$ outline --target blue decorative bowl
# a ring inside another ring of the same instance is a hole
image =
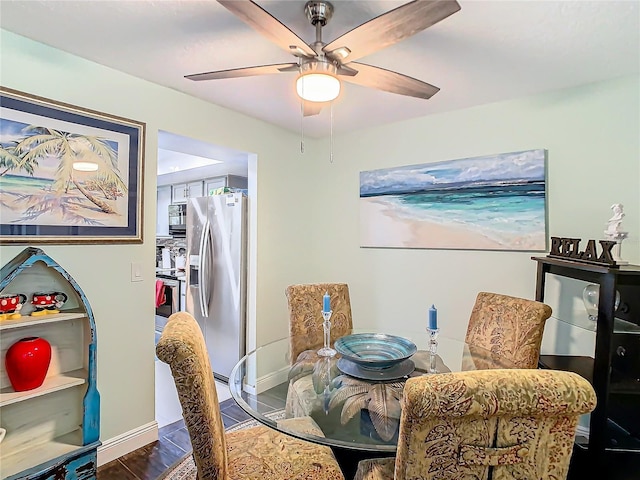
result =
[[[377,369],[388,368],[411,357],[417,350],[416,344],[407,339],[402,337],[384,334],[370,333],[364,333],[360,334],[354,334],[342,337],[336,340],[334,346],[335,350],[348,360],[357,364],[363,368]]]

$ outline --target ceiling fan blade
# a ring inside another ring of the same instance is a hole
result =
[[[415,0],[385,13],[355,28],[323,47],[323,50],[330,58],[348,63],[399,42],[431,26],[456,12],[461,8],[456,0]],[[330,53],[337,49],[336,58]],[[346,57],[343,47],[349,51]]]
[[[359,73],[354,76],[342,76],[341,79],[351,83],[397,94],[425,99],[429,99],[441,89],[427,83],[405,75],[381,68],[356,62],[350,62],[349,66],[355,68]]]
[[[293,67],[298,67],[297,63],[284,63],[282,64],[276,64],[257,66],[208,72],[188,75],[185,78],[196,81],[233,78],[271,74],[284,72]]]
[[[310,116],[318,115],[323,107],[324,107],[326,102],[315,102],[303,101],[303,114],[305,117]]]
[[[254,2],[250,0],[218,0],[218,2],[247,24],[274,43],[288,52],[298,56],[312,58],[317,56],[316,52],[287,27],[265,10]]]

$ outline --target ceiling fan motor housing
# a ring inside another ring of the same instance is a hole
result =
[[[305,12],[311,24],[315,26],[319,23],[323,28],[332,16],[333,12],[333,7],[331,3],[323,1],[308,1],[305,6]]]
[[[336,66],[332,63],[324,59],[314,59],[308,61],[302,62],[299,68],[302,75],[310,73],[328,74],[336,77],[337,70]]]

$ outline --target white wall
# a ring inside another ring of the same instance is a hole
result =
[[[309,182],[308,196],[315,197],[315,208],[309,212],[314,243],[311,252],[316,262],[313,268],[297,281],[342,280],[349,282],[355,323],[361,326],[419,328],[426,327],[428,306],[437,305],[443,334],[463,339],[476,292],[483,290],[534,298],[536,265],[529,257],[546,253],[441,250],[359,248],[358,232],[359,171],[540,148],[548,149],[548,231],[550,236],[567,236],[601,240],[612,202],[624,203],[626,215],[623,225],[630,233],[623,245],[623,257],[636,263],[640,261],[640,85],[639,77],[630,77],[536,96],[435,115],[342,136],[335,139],[334,163],[330,164],[327,155],[318,159],[309,175],[319,181]],[[592,334],[577,330],[556,340],[556,322],[550,320],[545,333],[545,350],[571,350],[591,349]],[[562,299],[568,305],[576,304],[583,315],[582,301],[574,297]],[[549,289],[559,288],[556,282],[550,281]],[[551,303],[556,313],[562,309]],[[564,293],[581,293],[565,289]]]
[[[249,208],[254,212],[251,248],[252,272],[259,277],[249,282],[253,289],[249,293],[257,302],[251,301],[252,324],[259,315],[260,330],[257,334],[272,338],[283,335],[287,327],[286,304],[283,285],[309,268],[306,254],[310,238],[305,230],[291,232],[291,226],[306,215],[306,201],[290,201],[297,198],[307,199],[304,182],[291,182],[292,178],[306,177],[303,172],[313,161],[314,140],[307,140],[307,154],[300,156],[298,135],[185,95],[84,60],[5,31],[0,31],[2,86],[91,109],[146,122],[144,181],[144,243],[140,245],[121,245],[43,246],[44,250],[63,266],[74,278],[85,292],[95,314],[98,340],[98,386],[101,396],[101,438],[103,442],[133,430],[154,420],[154,313],[156,178],[158,131],[162,130],[246,152],[252,152],[249,169],[258,173],[251,186],[253,196],[260,199]],[[25,246],[2,246],[0,262],[4,264],[22,250]],[[142,262],[144,281],[131,283],[131,261]],[[255,328],[250,337],[256,338]]]

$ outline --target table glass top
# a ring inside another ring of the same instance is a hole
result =
[[[316,349],[305,351],[296,359],[290,359],[290,337],[284,338],[260,347],[243,357],[233,370],[229,380],[231,394],[240,407],[261,423],[293,436],[329,446],[374,452],[395,452],[400,418],[400,402],[405,380],[410,377],[456,371],[501,368],[515,368],[511,362],[489,351],[443,336],[438,336],[435,354],[431,353],[430,337],[427,332],[408,334],[392,333],[415,343],[418,351],[408,359],[384,368],[365,368],[336,354],[333,358],[319,356]]]

